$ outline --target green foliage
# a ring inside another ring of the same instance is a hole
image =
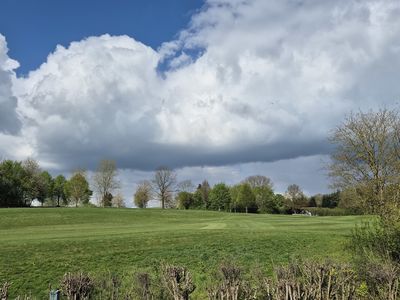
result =
[[[279,210],[280,205],[271,188],[267,186],[262,186],[264,187],[257,187],[253,189],[253,193],[255,194],[255,199],[258,209],[259,212],[264,213],[280,213],[280,208]]]
[[[332,208],[337,207],[340,201],[340,191],[336,191],[336,192],[329,194],[327,194],[323,195],[322,200],[322,207]]]
[[[204,200],[202,195],[202,191],[198,188],[193,194],[193,201],[192,208],[197,209],[204,209],[206,208]]]
[[[314,216],[345,216],[354,215],[358,215],[362,214],[359,211],[355,210],[348,209],[342,208],[334,208],[314,207],[306,207],[305,210],[310,212]]]
[[[52,177],[47,171],[44,171],[40,173],[38,183],[38,192],[37,197],[38,201],[42,204],[42,207],[46,199],[52,198],[53,196],[53,185],[54,185]]]
[[[239,207],[243,207],[244,208],[246,213],[248,213],[249,208],[253,208],[256,207],[256,198],[249,184],[245,183],[240,185],[237,197],[237,203]]]
[[[275,194],[274,197],[274,201],[279,209],[280,212],[283,213],[285,212],[285,197],[281,194]]]
[[[56,198],[57,202],[57,206],[60,206],[60,200],[62,200],[65,205],[67,201],[67,197],[65,191],[65,186],[67,181],[65,177],[63,175],[59,175],[54,179],[53,190],[53,196]]]
[[[230,194],[229,189],[224,183],[219,183],[214,186],[211,190],[209,194],[210,207],[211,209],[221,211],[219,210],[229,211],[232,199]]]
[[[242,185],[239,184],[231,186],[229,190],[231,198],[231,208],[230,210],[234,212],[237,212],[239,208],[238,197],[241,186]]]
[[[147,181],[143,181],[139,183],[134,195],[134,203],[136,207],[141,208],[146,208],[151,196],[151,186],[150,182]]]
[[[83,171],[76,171],[68,181],[66,184],[66,192],[77,208],[79,204],[83,205],[88,203],[91,195],[92,193],[89,188],[89,184],[86,178],[86,173]]]
[[[40,175],[42,171],[41,170],[38,164],[35,160],[29,158],[24,161],[23,161],[22,165],[25,171],[26,175],[25,179],[24,180],[25,198],[26,202],[30,202],[39,197],[39,189],[42,184],[41,185],[41,180],[42,180]]]
[[[178,193],[176,197],[176,201],[179,209],[188,209],[193,207],[194,203],[194,197],[192,193],[184,191],[182,191]]]
[[[197,190],[199,193],[201,197],[201,199],[202,205],[196,207],[201,207],[206,209],[210,208],[210,201],[209,196],[211,189],[211,188],[207,180],[205,180],[198,186]],[[195,202],[198,203],[198,201]]]
[[[0,207],[16,207],[25,206],[24,197],[26,193],[26,187],[25,183],[27,175],[25,170],[20,162],[13,161],[9,160],[4,161],[0,162]]]
[[[113,196],[110,192],[106,192],[102,197],[102,201],[103,207],[110,207],[112,206]]]
[[[400,263],[400,226],[397,224],[388,224],[378,218],[371,222],[366,222],[356,227],[353,232],[350,246],[355,256],[355,258],[363,264],[373,258],[378,258],[382,260],[389,259],[398,263]]]
[[[317,207],[317,203],[316,196],[313,196],[309,198],[308,205],[306,206],[311,207]]]

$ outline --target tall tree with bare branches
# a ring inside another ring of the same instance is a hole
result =
[[[119,183],[117,179],[118,174],[115,161],[111,160],[102,160],[99,165],[95,174],[94,175],[93,179],[95,190],[99,199],[101,206],[105,207],[106,206],[111,206],[112,193],[119,188]]]
[[[272,189],[273,187],[273,185],[271,179],[265,176],[261,175],[252,175],[254,176],[250,176],[245,179],[244,182],[245,183],[249,184],[252,189],[266,187]]]
[[[383,212],[384,209],[398,201],[400,194],[400,121],[397,111],[383,109],[376,112],[371,111],[366,113],[361,112],[349,115],[342,124],[335,129],[329,140],[336,146],[335,150],[331,156],[331,163],[329,167],[329,174],[334,180],[333,186],[342,189],[351,188],[355,188],[362,200],[364,208],[370,212],[377,213]]]
[[[167,167],[163,166],[156,169],[152,183],[153,189],[159,200],[160,200],[162,209],[166,208],[166,204],[170,199],[175,187],[176,181],[176,173],[172,170]]]

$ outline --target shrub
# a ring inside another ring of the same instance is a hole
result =
[[[184,267],[168,265],[164,265],[162,268],[162,272],[163,279],[165,286],[173,298],[175,300],[188,300],[190,295],[195,289],[196,287],[193,282],[192,277],[189,271]]]
[[[0,299],[3,300],[7,300],[8,298],[8,292],[10,285],[10,283],[6,282],[1,286],[0,287]]]
[[[349,245],[355,257],[356,261],[360,261],[362,266],[367,261],[371,260],[373,261],[377,259],[386,260],[388,259],[400,264],[400,228],[389,225],[377,218],[371,222],[366,222],[356,227],[353,231],[350,243]]]
[[[361,212],[355,209],[335,208],[314,207],[313,207],[307,207],[302,209],[305,211],[309,211],[313,216],[342,216],[353,215],[357,215],[361,214]]]
[[[358,285],[355,272],[347,264],[336,264],[328,261],[322,264],[314,262],[303,262],[295,261],[284,267],[279,267],[275,269],[275,279],[265,278],[263,286],[258,299],[341,299],[355,299],[355,292]]]
[[[92,279],[89,275],[79,272],[81,273],[74,274],[70,273],[66,273],[60,283],[63,294],[66,295],[68,300],[82,300],[89,299],[90,294],[94,291],[94,283]]]
[[[242,276],[242,272],[241,268],[231,263],[224,263],[220,265],[219,276],[213,279],[217,284],[211,285],[207,288],[207,292],[209,300],[219,300],[254,299],[255,290],[250,284],[250,283],[244,280]]]

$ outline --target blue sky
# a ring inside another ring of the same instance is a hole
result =
[[[114,1],[106,0],[11,0],[0,0],[0,33],[7,37],[9,56],[20,62],[20,68],[16,70],[18,74],[26,74],[31,70],[35,69],[46,60],[47,55],[54,50],[57,44],[68,46],[71,41],[78,41],[86,37],[101,35],[107,33],[111,35],[128,35],[156,49],[164,42],[172,40],[181,29],[185,27],[193,14],[203,6],[203,0],[121,0]]]

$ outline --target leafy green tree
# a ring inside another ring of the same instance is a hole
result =
[[[108,192],[104,195],[103,196],[102,203],[103,207],[110,207],[112,206],[113,198],[114,198],[112,194],[109,192]]]
[[[347,188],[341,191],[340,194],[340,200],[338,206],[338,207],[353,211],[361,214],[362,212],[362,200],[360,196],[357,192],[356,186],[351,188]]]
[[[333,208],[338,206],[340,199],[340,191],[336,191],[336,192],[329,194],[324,194],[322,198],[322,207]]]
[[[244,183],[240,185],[239,191],[237,197],[237,204],[245,208],[245,212],[248,213],[249,209],[249,207],[254,207],[256,203],[255,201],[256,199],[254,194],[249,184],[245,183]]]
[[[26,172],[21,163],[15,161],[9,160],[5,160],[0,163],[0,207],[18,207],[25,206],[24,196],[26,191],[25,190],[25,186]]]
[[[33,200],[38,198],[39,196],[39,189],[41,185],[41,181],[42,179],[40,175],[42,171],[39,166],[38,162],[31,158],[29,158],[22,162],[22,165],[25,171],[24,186],[25,193],[24,198],[25,198],[25,202],[28,206],[28,202],[30,204]]]
[[[63,200],[64,203],[66,203],[66,195],[65,191],[66,179],[63,175],[59,175],[54,179],[53,188],[53,196],[56,198],[57,202],[57,206],[60,206],[60,200]]]
[[[192,207],[196,209],[205,209],[203,200],[201,190],[197,189],[196,190],[193,194],[193,202]]]
[[[202,203],[203,208],[208,209],[210,208],[210,203],[209,196],[211,189],[211,188],[207,180],[204,180],[198,187],[198,189],[197,189],[200,193],[202,201],[203,205]]]
[[[236,184],[229,189],[231,197],[231,203],[230,210],[234,212],[237,212],[240,207],[238,201],[238,197],[241,186],[240,184]]]
[[[279,209],[280,214],[281,213],[284,213],[286,208],[285,206],[285,202],[286,200],[284,196],[285,195],[279,194],[275,194],[274,197],[274,201],[276,205]]]
[[[255,194],[255,199],[258,209],[259,213],[278,213],[280,212],[279,203],[276,202],[275,196],[273,191],[271,187],[269,186],[261,186],[253,189],[253,193]]]
[[[90,197],[92,193],[89,188],[89,184],[86,178],[86,172],[82,170],[77,170],[79,171],[75,171],[71,178],[68,181],[66,185],[66,189],[67,193],[71,199],[74,203],[77,208],[79,204],[87,204],[89,201]]]
[[[219,183],[214,186],[211,190],[209,194],[210,208],[214,210],[219,210],[217,211],[223,210],[227,211],[230,209],[231,201],[231,196],[229,190],[229,188],[223,183]]]
[[[184,191],[182,191],[178,193],[176,197],[176,201],[179,209],[188,209],[192,207],[194,202],[194,197],[192,193]]]
[[[308,207],[317,207],[317,205],[316,196],[312,196],[309,198]]]
[[[134,195],[134,205],[137,207],[142,208],[146,208],[151,198],[151,188],[152,190],[151,183],[148,181],[143,181],[138,184],[136,191]]]
[[[53,180],[51,175],[46,171],[44,171],[40,173],[38,182],[37,191],[37,200],[41,203],[42,207],[43,205],[46,200],[47,199],[51,199],[53,195]]]

